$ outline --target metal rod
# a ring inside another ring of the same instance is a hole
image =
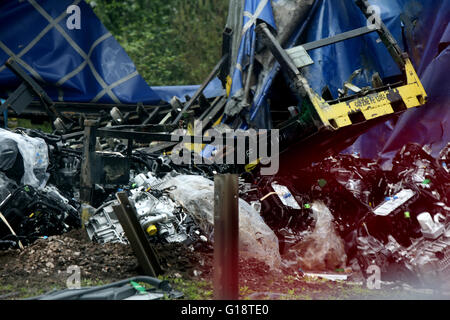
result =
[[[202,118],[202,131],[204,132],[208,130],[213,123],[213,121],[215,118],[221,111],[225,106],[227,100],[226,97],[221,97],[221,98],[214,107],[211,111]]]
[[[253,72],[254,67],[255,53],[256,39],[256,35],[254,35],[252,41],[251,49],[250,62],[244,90],[244,105],[249,107],[250,103],[250,99],[249,95],[250,91],[250,84]]]
[[[85,128],[84,133],[84,141],[83,158],[81,166],[80,183],[80,200],[84,203],[91,204],[93,196],[94,184],[95,178],[94,176],[95,172],[96,155],[95,151],[96,145],[96,140],[97,122],[93,120],[85,120],[84,124]]]
[[[217,300],[237,300],[239,291],[238,260],[239,262],[239,236],[238,175],[234,174],[225,174],[221,175],[216,175],[214,179],[214,298]]]
[[[122,110],[131,110],[129,111],[135,110],[138,104],[116,104],[100,103],[78,102],[65,102],[55,101],[53,105],[57,108],[72,110],[76,111],[80,109],[93,109],[97,110],[106,109],[113,109],[111,108],[116,107]],[[163,102],[163,105],[157,105],[159,104],[151,105],[141,105],[144,109],[149,110],[153,110],[162,107],[166,110],[169,110],[170,108],[169,104]],[[30,102],[30,106],[40,106],[40,102],[36,101]]]
[[[224,96],[219,96],[217,97],[216,97],[209,107],[205,110],[204,111],[197,119],[197,120],[202,121],[210,112],[210,111],[214,109],[214,108],[217,104],[223,97]]]
[[[177,124],[181,118],[184,112],[186,112],[195,102],[207,86],[213,79],[216,75],[220,69],[222,65],[226,60],[229,54],[225,54],[211,72],[203,83],[195,93],[193,97],[190,99],[188,103],[186,103],[183,109],[176,117],[172,123]]]
[[[371,33],[378,30],[375,28],[370,28],[366,26],[346,32],[339,34],[335,36],[307,43],[301,45],[306,51],[312,50],[340,42]]]
[[[107,128],[100,128],[97,132],[97,136],[102,137],[111,137],[125,139],[132,139],[139,142],[151,142],[155,141],[176,142],[186,142],[188,138],[191,141],[200,141],[208,143],[212,142],[214,138],[207,136],[194,136],[186,135],[188,136],[175,135],[164,133],[140,132],[124,130],[110,130]]]
[[[389,30],[380,18],[378,28],[374,31],[377,31],[382,41],[386,47],[390,54],[401,70],[405,68],[405,61],[403,53],[396,40],[390,32]],[[366,0],[357,0],[356,4],[360,9],[365,16],[369,19],[371,17],[371,13],[369,9],[371,4]]]
[[[18,114],[22,113],[31,102],[33,100],[31,96],[36,96],[41,102],[42,106],[43,106],[52,122],[60,115],[54,106],[53,102],[42,87],[30,76],[25,72],[15,60],[15,59],[11,57],[4,63],[17,77],[23,81],[23,82],[11,97],[6,100],[5,105],[14,109],[14,111]]]
[[[295,64],[285,50],[281,46],[277,39],[273,35],[266,23],[261,23],[255,28],[256,32],[263,36],[264,41],[280,65],[285,71],[291,79],[295,79],[300,74]]]

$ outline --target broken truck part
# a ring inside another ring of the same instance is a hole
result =
[[[382,22],[378,25],[369,26],[354,30],[332,37],[305,44],[285,50],[281,46],[265,23],[257,25],[257,32],[264,37],[265,43],[269,48],[290,80],[291,89],[300,99],[307,98],[312,105],[315,122],[319,122],[321,126],[334,130],[347,126],[391,114],[403,111],[410,108],[424,105],[427,100],[427,95],[414,69],[410,60],[405,53],[401,51],[395,40]],[[377,32],[394,60],[398,65],[403,74],[403,80],[394,84],[379,84],[374,87],[361,89],[352,85],[346,86],[354,91],[353,95],[342,96],[337,99],[326,101],[309,86],[307,79],[300,73],[303,67],[313,64],[315,62],[308,55],[307,51],[312,50],[356,37],[362,36],[373,32]],[[361,11],[367,12],[367,4],[361,0]]]

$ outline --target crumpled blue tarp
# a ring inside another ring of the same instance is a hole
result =
[[[9,57],[14,57],[23,68],[39,82],[54,101],[94,102],[105,103],[133,103],[155,104],[161,101],[169,101],[173,96],[177,96],[184,102],[186,94],[191,96],[199,86],[150,87],[138,73],[133,63],[124,50],[103,25],[86,2],[79,0],[31,0],[25,1],[12,0],[8,1],[0,1],[0,19],[2,26],[0,30],[0,96],[4,98],[18,87],[20,82],[4,64]],[[78,5],[80,9],[81,24],[80,29],[69,29],[66,23],[73,11],[66,12],[69,5]],[[219,80],[214,80],[203,93],[208,97],[220,96],[224,91]]]
[[[232,76],[232,83],[230,93],[230,97],[232,97],[239,92],[238,91],[243,89],[244,85],[243,72],[245,67],[248,67],[248,61],[253,54],[254,56],[254,42],[256,37],[255,28],[257,20],[261,20],[265,22],[273,28],[276,29],[276,27],[270,0],[244,0],[245,2],[243,16],[243,21],[241,33],[242,37],[237,56],[237,61],[234,62],[236,67]]]
[[[417,142],[423,144],[431,144],[434,156],[450,141],[449,111],[450,86],[447,74],[450,66],[448,43],[450,36],[449,19],[450,5],[449,1],[407,0],[371,0],[370,3],[380,8],[381,18],[398,42],[401,48],[408,52],[426,90],[429,96],[429,103],[422,108],[409,110],[402,115],[397,123],[390,121],[379,125],[360,137],[346,152],[359,152],[362,157],[390,159],[398,148],[409,142]],[[374,33],[308,52],[316,63],[303,70],[312,88],[319,94],[326,84],[336,97],[337,91],[356,69],[364,67],[365,71],[352,82],[359,86],[368,86],[373,73],[378,71],[382,78],[400,74],[400,71],[382,43],[377,41],[378,35]],[[286,48],[292,47],[297,43],[305,43],[328,37],[367,25],[367,21],[353,0],[317,0],[307,21],[302,23]],[[273,80],[278,72],[279,66],[275,65],[268,75],[263,85],[266,89],[260,95],[255,97],[251,110],[251,121],[259,127],[271,128],[267,98]]]

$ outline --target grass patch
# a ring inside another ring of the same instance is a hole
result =
[[[8,121],[8,127],[9,129],[13,129],[18,127],[34,129],[39,129],[47,133],[52,133],[53,131],[52,126],[50,122],[36,123],[32,123],[32,121],[28,119],[10,118]]]
[[[174,290],[182,292],[185,300],[209,300],[213,299],[213,288],[212,283],[207,281],[201,280],[190,280],[179,278],[171,278],[157,277],[161,280],[165,280],[169,281],[172,286]]]
[[[33,297],[41,295],[46,293],[54,289],[58,290],[63,289],[63,285],[44,285],[40,287],[33,286],[29,287],[28,286],[8,284],[9,285],[0,285],[0,293],[1,299],[24,299]]]

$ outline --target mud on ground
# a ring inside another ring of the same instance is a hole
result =
[[[80,266],[82,286],[102,285],[143,274],[130,246],[121,244],[98,244],[90,242],[84,230],[75,230],[66,234],[38,240],[23,250],[0,251],[0,299],[17,299],[39,295],[54,289],[64,289],[68,278],[72,273],[66,272],[70,266]],[[433,294],[413,293],[396,290],[383,290],[379,291],[367,290],[365,286],[302,278],[295,269],[286,269],[274,272],[264,263],[254,259],[241,259],[239,265],[240,297],[246,299],[385,299],[432,298]],[[177,244],[156,245],[161,264],[165,272],[163,277],[170,280],[174,288],[184,292],[187,299],[212,299],[213,254],[212,246],[197,248]]]
[[[68,277],[74,272],[67,269],[71,266],[80,266],[82,285],[90,285],[102,283],[108,283],[143,274],[136,258],[130,246],[121,244],[102,244],[92,243],[88,238],[84,230],[79,229],[60,236],[53,236],[46,239],[39,239],[23,250],[14,250],[0,251],[0,298],[6,298],[16,296],[33,296],[50,290],[54,288],[65,288]],[[188,278],[194,274],[194,267],[200,263],[204,259],[201,254],[197,254],[186,246],[168,244],[156,246],[162,266],[165,270],[165,275],[169,277],[175,274],[180,277]]]

